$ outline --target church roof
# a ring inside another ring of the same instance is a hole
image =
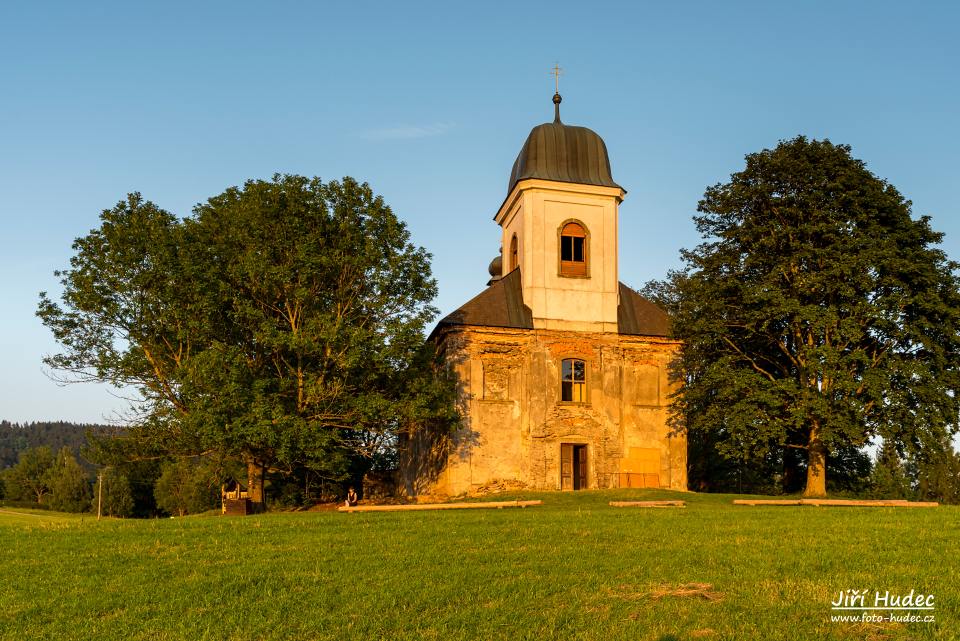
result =
[[[519,268],[515,270],[491,284],[487,289],[441,320],[437,328],[446,325],[471,325],[512,328],[533,329],[532,312],[523,302]]]
[[[664,310],[629,287],[619,282],[618,329],[620,334],[668,337],[670,333],[669,317]]]
[[[556,117],[554,122],[541,124],[533,128],[518,155],[512,169],[508,191],[508,195],[519,181],[533,178],[591,185],[621,188],[613,179],[606,145],[600,136],[588,128],[563,124],[559,116],[559,95],[553,97],[556,105]]]
[[[444,326],[465,325],[525,329],[533,329],[532,311],[523,303],[520,269],[515,269],[439,322],[431,336]],[[663,310],[624,284],[619,282],[618,330],[620,334],[665,337],[669,336],[669,318]]]

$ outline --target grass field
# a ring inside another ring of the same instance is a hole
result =
[[[217,639],[548,639],[633,640],[960,639],[960,507],[926,509],[876,508],[734,507],[729,496],[622,490],[572,493],[512,494],[494,498],[541,498],[545,506],[521,509],[386,513],[280,513],[241,518],[199,517],[145,521],[103,520],[49,513],[15,514],[0,511],[0,639]],[[841,589],[935,594],[935,623],[832,623],[830,603]],[[686,509],[611,509],[608,500],[686,498]],[[669,594],[688,584],[696,584],[690,596]]]

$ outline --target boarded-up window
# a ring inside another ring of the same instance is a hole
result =
[[[647,448],[629,447],[627,457],[621,459],[619,478],[619,487],[660,487],[660,450],[656,448]]]
[[[635,403],[641,405],[656,406],[660,405],[659,391],[660,375],[660,368],[654,364],[639,364],[634,367],[635,386]]]
[[[586,231],[579,223],[571,222],[564,225],[560,233],[560,274],[568,276],[585,276],[587,272],[587,252]]]
[[[486,400],[503,400],[508,398],[509,384],[509,372],[507,368],[502,365],[486,362],[483,368],[483,377],[484,389],[483,398]]]

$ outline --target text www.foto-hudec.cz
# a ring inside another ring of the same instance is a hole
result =
[[[935,595],[925,594],[913,589],[906,593],[864,589],[860,590],[848,589],[841,590],[831,602],[831,621],[836,622],[911,623],[929,623],[935,621]]]

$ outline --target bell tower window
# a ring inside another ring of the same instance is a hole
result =
[[[518,248],[518,239],[516,233],[512,237],[510,247],[510,255],[509,270],[511,272],[519,267]]]
[[[561,276],[588,277],[588,235],[584,226],[577,222],[567,222],[560,229],[560,265],[559,272]]]

